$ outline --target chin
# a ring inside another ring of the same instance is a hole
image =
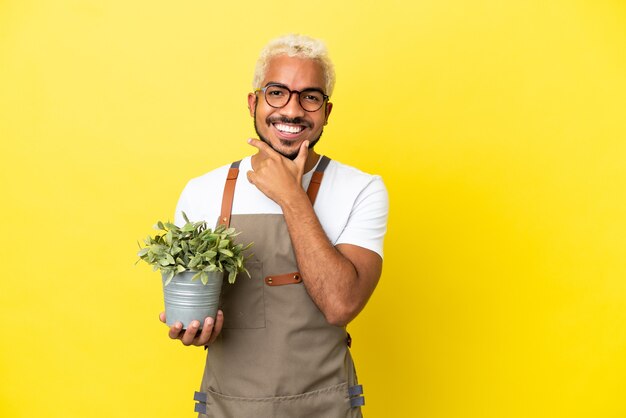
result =
[[[295,147],[291,141],[282,141],[282,140],[278,143],[278,147],[272,146],[272,148],[284,156],[291,159],[295,159],[299,152],[301,141]]]

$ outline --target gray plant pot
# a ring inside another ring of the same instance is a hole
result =
[[[199,279],[191,281],[191,278],[197,273],[193,272],[183,272],[176,275],[167,286],[164,285],[166,277],[162,277],[165,306],[166,321],[168,326],[172,326],[177,320],[183,324],[183,328],[186,328],[193,319],[200,321],[200,328],[202,328],[205,319],[210,316],[215,319],[218,307],[221,290],[223,281],[224,273],[220,272],[210,272],[208,282],[205,286]]]

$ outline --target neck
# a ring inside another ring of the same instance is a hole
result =
[[[321,156],[317,153],[312,149],[310,149],[308,154],[306,162],[304,168],[304,173],[306,173],[312,170],[317,163],[320,157]]]

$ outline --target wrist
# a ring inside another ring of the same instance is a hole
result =
[[[293,192],[286,195],[278,202],[277,202],[281,208],[284,214],[291,213],[296,213],[301,212],[303,207],[310,203],[307,195],[305,190],[298,186]]]

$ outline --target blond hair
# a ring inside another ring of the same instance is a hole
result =
[[[256,90],[262,87],[261,84],[265,76],[269,62],[271,58],[280,55],[317,60],[322,66],[325,82],[325,93],[331,97],[334,88],[335,80],[334,66],[328,55],[327,49],[324,43],[320,40],[311,38],[304,35],[292,34],[288,34],[272,40],[262,49],[256,64],[252,87]]]

